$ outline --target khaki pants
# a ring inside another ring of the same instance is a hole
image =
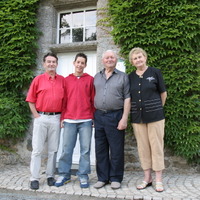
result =
[[[46,141],[47,143],[48,153],[48,157],[46,170],[46,174],[47,178],[50,177],[54,177],[55,168],[56,164],[56,157],[59,143],[60,133],[60,115],[42,115],[38,118],[35,118],[34,121],[33,129],[32,146],[33,150],[32,151],[30,167],[31,175],[30,181],[36,180],[39,180],[40,176],[41,158],[45,143]]]
[[[164,163],[164,133],[165,119],[160,121],[149,123],[139,123],[141,124],[136,123],[132,123],[132,124],[137,142],[139,158],[140,158],[141,166],[143,170],[152,169],[155,171],[160,171],[164,169],[165,168]]]

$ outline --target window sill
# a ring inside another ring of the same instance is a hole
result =
[[[61,53],[70,52],[68,51],[73,52],[88,51],[92,51],[97,49],[97,41],[91,41],[87,42],[80,42],[70,43],[60,44],[56,44],[50,45],[50,50],[55,53]]]

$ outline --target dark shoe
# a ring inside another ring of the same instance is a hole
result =
[[[55,179],[53,177],[49,177],[48,179],[47,177],[47,184],[50,186],[54,186],[55,182]]]
[[[30,186],[30,187],[32,190],[36,190],[39,189],[39,181],[35,180],[33,181],[31,181]]]

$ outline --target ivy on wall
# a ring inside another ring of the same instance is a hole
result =
[[[26,102],[24,102],[25,98],[23,92],[27,85],[33,79],[33,69],[36,65],[36,56],[37,40],[39,33],[36,27],[36,16],[38,5],[38,0],[0,0],[0,59],[1,60],[0,65],[0,139],[11,139],[23,137],[29,125],[30,115],[29,109]]]
[[[123,57],[126,58],[126,63],[128,67],[128,73],[135,69],[128,63],[128,52],[134,47],[142,47],[148,52],[148,65],[160,68],[163,74],[167,88],[168,96],[165,108],[166,117],[165,144],[172,149],[175,154],[183,157],[190,161],[200,163],[200,106],[199,102],[200,92],[200,69],[199,65],[200,59],[199,47],[200,41],[200,20],[199,16],[200,10],[199,1],[195,0],[167,0],[163,1],[157,0],[145,0],[141,1],[133,0],[108,0],[108,9],[110,22],[113,28],[112,33],[115,43],[120,46]]]

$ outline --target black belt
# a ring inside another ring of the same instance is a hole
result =
[[[97,109],[97,111],[98,111],[105,114],[105,113],[109,113],[113,112],[122,111],[124,109],[112,110],[107,110]]]
[[[62,113],[60,112],[42,112],[38,111],[39,114],[48,115],[57,115]]]

